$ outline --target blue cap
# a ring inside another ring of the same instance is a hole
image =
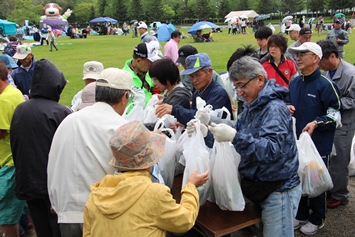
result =
[[[186,66],[186,70],[182,71],[181,74],[182,75],[189,75],[205,67],[210,67],[212,66],[211,61],[208,55],[204,53],[198,53],[200,54],[196,54],[188,56],[185,61]]]
[[[334,23],[338,23],[338,22],[342,24],[344,23],[342,19],[338,19],[334,21]]]
[[[4,62],[7,68],[9,68],[14,69],[18,67],[18,66],[10,56],[6,54],[2,54],[1,56],[0,54],[0,60]]]

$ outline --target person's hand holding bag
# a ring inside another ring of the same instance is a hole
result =
[[[207,126],[210,122],[210,115],[208,111],[202,110],[198,110],[196,113],[195,118],[199,119],[202,125],[203,124]]]
[[[190,120],[187,124],[186,129],[186,130],[188,134],[188,137],[191,137],[193,133],[194,133],[196,129],[195,123],[197,120],[195,119]],[[201,123],[200,124],[200,129],[202,133],[203,137],[206,137],[207,136],[208,130],[207,126]]]
[[[235,136],[236,132],[236,130],[228,125],[222,123],[220,124],[210,123],[212,124],[208,126],[209,130],[211,131],[214,136],[215,140],[216,140],[219,142],[232,142]]]

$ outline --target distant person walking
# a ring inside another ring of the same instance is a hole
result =
[[[48,32],[49,37],[50,41],[50,50],[48,50],[52,52],[52,45],[56,50],[57,52],[58,50],[58,49],[55,45],[55,35],[53,31],[51,30],[53,29],[49,29]]]

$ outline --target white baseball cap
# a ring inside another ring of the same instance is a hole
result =
[[[90,62],[86,62],[83,67],[83,80],[88,79],[92,79],[96,80],[100,79],[100,74],[104,69],[104,67],[102,63],[97,61],[88,61]]]
[[[315,54],[321,59],[322,57],[323,56],[321,47],[317,44],[313,42],[306,42],[304,43],[298,47],[290,47],[288,50],[289,53],[294,54],[298,53],[299,52],[311,52]]]
[[[301,27],[297,24],[293,24],[289,27],[291,28],[286,29],[286,31],[298,31],[298,33],[301,29]]]
[[[161,59],[161,57],[159,57],[158,52],[159,49],[157,49],[155,43],[151,43],[154,41],[152,41],[148,43],[141,43],[137,45],[134,49],[133,54],[141,58],[146,58],[150,61],[153,62],[157,60]]]
[[[127,71],[121,69],[115,68],[107,68],[102,71],[100,75],[100,79],[97,80],[96,85],[97,86],[107,87],[115,89],[126,90],[128,90],[135,94],[132,90],[132,86],[133,76]]]
[[[13,57],[13,58],[21,60],[27,57],[31,52],[31,47],[27,45],[18,45],[16,51],[17,49],[17,51]]]
[[[138,24],[137,28],[139,29],[142,28],[148,29],[148,28],[146,23],[142,21],[141,20]]]

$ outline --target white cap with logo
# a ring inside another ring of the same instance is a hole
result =
[[[21,60],[27,57],[31,52],[31,47],[27,45],[18,45],[17,47],[17,51],[13,57],[13,58]]]
[[[86,62],[83,67],[83,80],[88,79],[92,79],[96,80],[100,79],[100,74],[104,69],[104,67],[102,63],[97,61],[88,61],[90,62]]]
[[[288,50],[289,53],[294,54],[298,53],[299,52],[311,52],[315,54],[321,59],[322,57],[323,56],[321,47],[317,44],[313,42],[306,42],[304,43],[298,47],[290,47]]]

